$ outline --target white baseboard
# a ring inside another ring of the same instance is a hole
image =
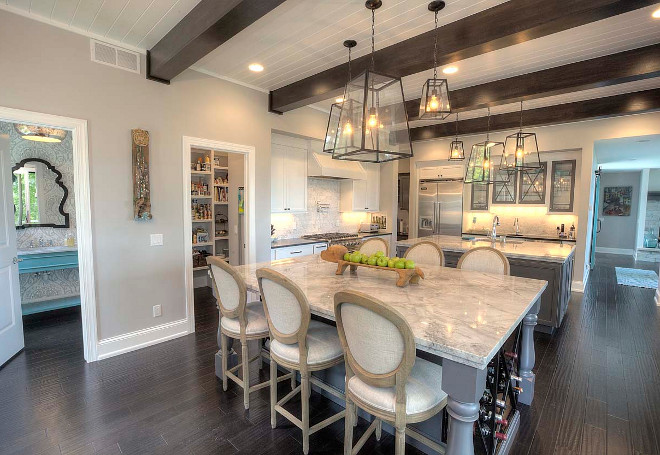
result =
[[[589,267],[585,267],[584,273],[583,280],[573,280],[571,284],[571,291],[573,292],[584,293],[585,288],[588,281],[589,276],[590,272],[590,268]]]
[[[100,340],[97,346],[98,360],[104,359],[160,343],[168,340],[183,336],[188,334],[188,320],[186,318],[146,329],[145,329]]]
[[[603,247],[597,247],[596,250],[597,253],[603,253],[612,254],[623,255],[634,256],[634,250],[632,249],[613,248]]]
[[[207,287],[211,286],[210,285],[209,278],[206,272],[202,275],[198,276],[194,276],[193,279],[193,284],[194,288]]]

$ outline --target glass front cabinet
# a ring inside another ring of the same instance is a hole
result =
[[[540,169],[526,169],[520,171],[518,204],[546,204],[546,187],[547,163],[543,162],[542,161]]]
[[[576,160],[565,160],[561,161],[556,161],[552,162],[550,189],[550,201],[549,212],[573,212],[574,206],[575,175],[576,171]]]

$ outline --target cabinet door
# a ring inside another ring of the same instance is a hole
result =
[[[367,174],[366,187],[366,196],[365,196],[367,211],[379,211],[379,205],[380,171],[379,164],[366,163],[364,166]]]
[[[271,212],[284,212],[286,207],[285,202],[285,191],[284,164],[286,155],[286,151],[284,147],[276,144],[272,144],[271,149]]]
[[[353,180],[353,192],[352,196],[353,206],[353,211],[364,211],[368,210],[367,201],[367,180]]]
[[[307,208],[307,150],[290,147],[287,151],[284,172],[284,179],[286,198],[286,205],[287,211],[296,212],[304,212]]]
[[[551,183],[550,204],[550,212],[572,212],[574,203],[575,174],[576,168],[576,160],[566,160],[562,161],[556,161],[552,163]]]

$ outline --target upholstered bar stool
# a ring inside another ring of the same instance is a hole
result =
[[[502,252],[494,248],[485,246],[471,249],[465,252],[460,258],[457,265],[457,269],[464,269],[488,273],[510,275],[510,265],[508,260]]]
[[[308,302],[302,290],[294,283],[283,275],[271,269],[261,268],[256,271],[270,333],[270,366],[271,382],[270,399],[272,428],[276,427],[277,412],[302,430],[303,434],[303,451],[306,455],[309,451],[309,436],[319,430],[344,417],[344,410],[310,427],[309,416],[309,397],[311,393],[310,382],[343,400],[344,395],[311,376],[311,372],[327,369],[343,362],[343,353],[336,328],[331,325],[312,320]],[[277,388],[273,378],[276,377],[277,365],[300,372],[301,384],[279,401],[277,401]],[[302,419],[297,418],[283,407],[292,398],[300,392],[301,396],[302,410]]]
[[[261,302],[257,301],[247,303],[247,287],[241,276],[224,260],[212,256],[207,258],[221,316],[219,327],[222,359],[221,363],[223,390],[227,391],[227,379],[230,379],[243,388],[245,410],[249,409],[249,394],[256,390],[269,386],[270,381],[266,381],[250,386],[249,364],[264,357],[268,359],[270,357],[260,348],[259,354],[250,359],[248,349],[248,340],[261,340],[269,336],[268,325]],[[240,340],[241,344],[241,363],[230,369],[227,368],[228,346],[228,337]],[[278,378],[278,380],[286,380],[293,375],[289,374]],[[238,377],[235,373],[242,368],[242,378]]]
[[[422,241],[411,246],[405,253],[404,257],[413,261],[418,264],[434,265],[445,266],[445,261],[444,254],[441,248],[435,243],[428,241]]]
[[[342,291],[334,295],[334,310],[340,339],[345,352],[346,374],[346,411],[344,455],[357,454],[374,431],[379,441],[381,434],[383,420],[395,426],[395,455],[405,454],[405,435],[418,440],[432,449],[444,454],[444,448],[410,428],[406,424],[424,421],[439,413],[446,405],[447,395],[442,389],[442,366],[416,357],[416,349],[412,329],[399,312],[382,302],[363,293],[352,291]],[[375,419],[359,441],[353,446],[353,422],[356,406],[373,415]]]
[[[360,253],[367,255],[371,255],[379,251],[383,251],[387,257],[389,254],[389,247],[388,242],[381,238],[369,238],[361,244],[359,249]]]

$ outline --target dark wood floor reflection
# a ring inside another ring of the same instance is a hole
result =
[[[270,429],[267,389],[252,395],[250,412],[244,412],[240,390],[230,382],[230,389],[224,393],[214,375],[214,354],[216,350],[217,313],[208,290],[196,291],[196,334],[90,365],[83,361],[80,313],[74,312],[59,313],[55,318],[27,321],[25,330],[26,350],[0,370],[0,454],[292,454],[302,453],[300,431],[280,418],[277,430]],[[522,427],[512,452],[516,454],[660,454],[660,309],[653,304],[653,290],[616,286],[613,265],[633,266],[621,257],[602,255],[584,295],[574,293],[564,325],[554,336],[536,334],[537,358],[536,398],[532,407],[523,407]],[[343,420],[311,437],[311,452],[321,454],[342,453]],[[310,407],[313,421],[335,413],[335,405],[314,393]],[[361,454],[394,454],[393,438],[385,435],[379,444],[372,438]],[[360,423],[356,437],[367,427],[364,421]],[[289,386],[282,382],[280,391],[283,395]],[[636,264],[640,268],[653,268],[653,264]],[[414,448],[408,447],[407,454],[419,454]]]

